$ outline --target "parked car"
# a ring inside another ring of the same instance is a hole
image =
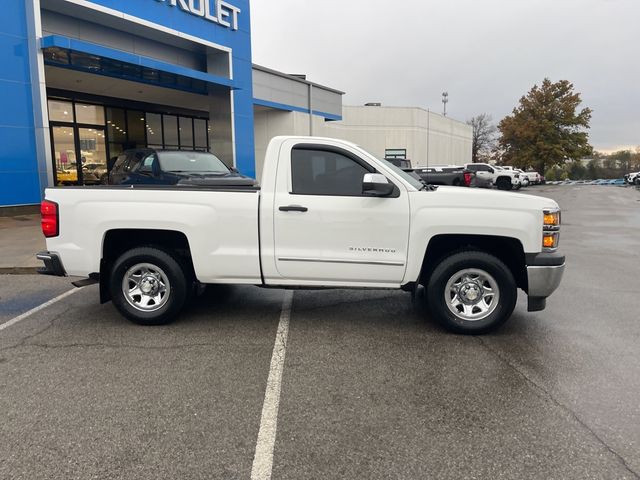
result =
[[[634,185],[640,185],[640,172],[631,172],[633,173],[629,173],[624,176],[624,180],[627,184]]]
[[[116,161],[109,175],[109,184],[114,185],[214,185],[236,184],[256,185],[255,180],[240,174],[237,170],[228,167],[214,155],[208,152],[148,149],[133,149],[124,152]]]
[[[519,169],[514,169],[519,175],[520,180],[522,187],[528,187],[531,183],[529,177],[523,170]]]
[[[519,173],[512,170],[484,163],[470,163],[465,164],[465,168],[476,173],[477,178],[476,182],[478,186],[482,186],[495,185],[498,189],[505,190],[519,189],[522,185],[519,178]]]
[[[432,166],[434,167],[417,168],[411,171],[426,183],[432,185],[447,185],[460,187],[461,186],[467,187],[474,186],[475,173],[471,172],[464,167],[458,166]]]
[[[528,311],[544,310],[547,298],[558,288],[565,268],[565,257],[557,252],[560,235],[560,210],[554,199],[471,189],[464,191],[450,187],[429,187],[397,167],[378,159],[351,142],[313,137],[276,137],[270,142],[265,157],[261,187],[246,184],[240,176],[225,185],[129,185],[109,188],[107,195],[101,186],[72,189],[47,189],[40,211],[48,250],[37,255],[46,264],[40,273],[89,277],[75,285],[99,284],[101,302],[112,301],[122,315],[139,324],[152,325],[169,323],[178,316],[198,284],[243,284],[282,288],[338,288],[401,289],[413,293],[419,285],[425,285],[430,315],[452,331],[469,334],[483,333],[499,327],[511,316],[516,304],[518,287],[528,294]],[[84,215],[88,208],[100,215]]]
[[[56,174],[56,180],[57,184],[65,186],[74,185],[78,182],[78,175],[75,163],[64,168],[57,169]]]
[[[494,182],[494,178],[495,170],[491,165],[480,163],[469,163],[465,164],[465,168],[471,172],[475,173],[475,186],[481,188],[492,188]]]
[[[83,172],[83,181],[85,185],[91,185],[108,184],[108,172],[106,164],[92,163],[88,164],[83,164],[82,168]]]
[[[542,184],[542,180],[543,178],[538,172],[534,171],[526,171],[525,174],[526,175],[528,179],[530,184],[535,185]]]

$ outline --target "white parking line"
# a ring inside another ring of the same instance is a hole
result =
[[[0,325],[0,331],[1,331],[19,322],[44,309],[60,301],[78,291],[82,288],[74,288],[26,312]]]
[[[263,406],[260,425],[251,475],[251,480],[270,480],[272,475],[273,457],[277,427],[277,421],[281,389],[281,385],[292,304],[293,291],[285,291],[280,318],[273,351]]]

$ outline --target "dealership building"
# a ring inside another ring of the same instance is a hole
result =
[[[415,109],[403,113],[368,107],[343,108],[341,91],[308,81],[304,76],[286,74],[252,64],[249,0],[7,0],[0,21],[0,167],[0,207],[38,204],[44,188],[56,185],[91,185],[103,181],[109,160],[129,148],[148,147],[210,151],[248,176],[259,176],[263,154],[271,137],[278,134],[303,134],[330,136],[352,140],[382,156],[387,150],[421,159],[438,148],[463,158],[467,152],[458,143],[467,134],[446,126],[449,120],[444,118],[442,131],[458,137],[439,141],[436,135],[424,145],[420,132],[436,131],[422,123],[439,123]],[[436,163],[452,163],[443,157]]]

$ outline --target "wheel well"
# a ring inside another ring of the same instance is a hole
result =
[[[183,265],[190,275],[195,279],[195,273],[190,248],[187,237],[181,232],[165,230],[137,229],[115,229],[107,232],[104,237],[100,270],[100,287],[101,302],[103,303],[109,300],[108,286],[111,267],[117,258],[125,252],[131,249],[144,246],[158,247],[172,252]]]
[[[520,241],[514,238],[484,235],[467,235],[448,234],[434,236],[430,241],[426,251],[421,272],[420,283],[426,284],[432,272],[443,258],[457,251],[468,250],[479,250],[493,255],[500,259],[511,271],[519,288],[527,290],[527,276],[524,250]]]

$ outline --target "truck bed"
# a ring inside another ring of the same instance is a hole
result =
[[[198,281],[209,283],[259,283],[261,278],[259,255],[258,222],[259,188],[253,186],[186,187],[146,186],[77,187],[48,189],[46,193],[47,199],[59,205],[60,235],[47,241],[49,250],[60,253],[65,260],[64,266],[68,275],[87,276],[100,271],[102,246],[108,232],[122,231],[133,236],[160,230],[182,232],[186,237],[193,256],[193,264]]]

